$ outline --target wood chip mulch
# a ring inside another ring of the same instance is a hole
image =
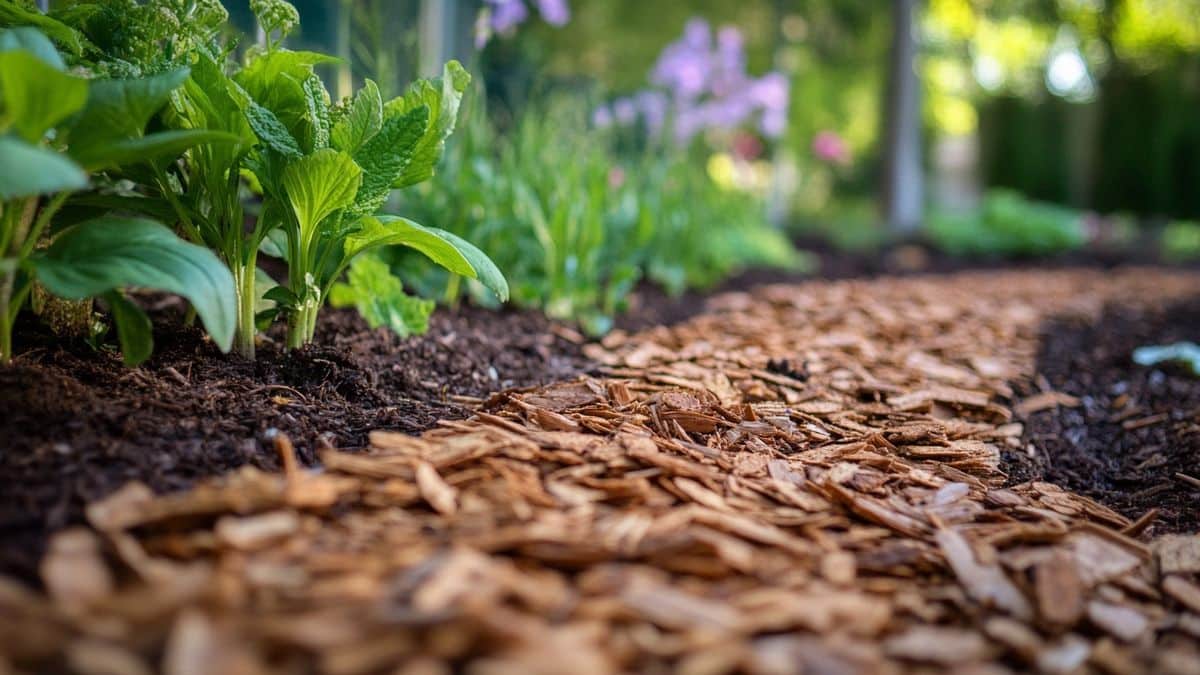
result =
[[[689,323],[632,334],[616,333],[587,350],[606,369],[599,377],[491,397],[471,420],[448,422],[419,438],[378,430],[366,455],[325,450],[320,472],[301,468],[286,437],[276,438],[286,471],[279,475],[246,469],[189,491],[160,497],[134,483],[88,509],[90,524],[58,534],[41,566],[45,593],[0,579],[0,673],[51,670],[85,673],[479,673],[880,673],[913,671],[1006,672],[1200,673],[1200,536],[1151,537],[1153,515],[1134,521],[1052,484],[1034,482],[1005,488],[1000,452],[1023,452],[1019,414],[1078,403],[1055,391],[1016,401],[1010,383],[1032,377],[1039,322],[1050,315],[1097,315],[1106,303],[1163,304],[1195,292],[1200,276],[1133,269],[1125,272],[983,273],[941,278],[804,284],[720,296]]]

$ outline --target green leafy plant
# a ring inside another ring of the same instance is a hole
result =
[[[936,213],[929,218],[927,234],[936,246],[953,255],[1037,256],[1054,254],[1081,248],[1089,241],[1081,212],[1051,204],[1031,201],[1014,192],[1006,190],[993,190],[988,193],[979,212],[962,214]]]
[[[169,160],[195,143],[221,141],[221,137],[206,130],[146,132],[146,124],[188,74],[186,69],[145,78],[89,80],[69,72],[62,56],[42,30],[28,26],[0,30],[0,362],[12,359],[12,326],[37,282],[54,295],[69,299],[104,297],[112,313],[126,361],[132,364],[146,359],[152,348],[149,318],[122,294],[127,287],[146,287],[178,293],[190,300],[217,345],[228,350],[233,330],[232,278],[210,251],[182,241],[163,225],[144,219],[118,216],[103,208],[86,209],[83,220],[59,225],[55,219],[72,195],[88,187],[90,177],[120,176],[125,171]],[[60,42],[79,45],[84,42],[69,27],[7,1],[0,8],[0,20],[22,20],[44,28]]]
[[[1163,257],[1168,260],[1176,262],[1185,262],[1200,259],[1200,223],[1189,221],[1172,221],[1163,229],[1160,245]]]
[[[368,254],[356,258],[351,264],[345,282],[335,283],[330,292],[330,303],[336,307],[355,307],[373,329],[384,325],[401,337],[423,334],[428,328],[428,321],[436,303],[432,300],[423,299],[405,293],[402,282],[391,271],[387,263],[377,256]]]
[[[464,133],[457,135],[440,172],[430,183],[400,197],[402,207],[425,218],[439,217],[446,228],[495,252],[500,265],[514,276],[513,299],[518,305],[540,308],[553,317],[578,321],[592,334],[606,333],[638,281],[648,277],[674,293],[715,283],[739,268],[760,264],[802,269],[807,261],[766,220],[762,202],[752,196],[718,189],[708,177],[703,166],[681,151],[656,146],[620,153],[611,133],[588,128],[587,109],[576,99],[554,98],[521,114],[510,132],[502,134],[479,105],[467,111]],[[393,254],[390,261],[423,295],[437,295],[452,303],[464,293],[486,304],[478,286],[437,271],[422,273],[408,255]]]
[[[196,54],[192,77],[173,101],[166,122],[176,129],[219,129],[242,139],[236,148],[197,146],[190,161],[158,177],[159,192],[175,207],[184,230],[216,251],[232,269],[238,296],[237,351],[253,357],[255,326],[280,313],[287,319],[287,344],[295,348],[312,340],[319,311],[333,286],[357,255],[385,246],[407,246],[460,275],[479,279],[502,300],[507,299],[507,282],[493,263],[477,248],[455,235],[380,211],[393,190],[405,188],[432,177],[470,77],[457,62],[448,63],[442,77],[414,82],[403,96],[385,102],[370,80],[351,99],[335,106],[314,68],[333,59],[323,54],[285,50],[281,42],[296,24],[293,8],[280,0],[251,3],[269,37],[266,48],[252,55],[244,66],[228,72],[222,58],[202,49]],[[266,293],[275,306],[264,315],[258,308],[257,257],[260,250],[287,261],[288,283]],[[242,178],[262,196],[257,215],[248,226],[241,199]]]

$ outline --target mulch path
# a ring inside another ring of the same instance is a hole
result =
[[[85,344],[64,345],[31,322],[20,327],[17,361],[0,372],[0,498],[0,572],[33,579],[48,533],[83,521],[83,506],[136,479],[157,492],[178,490],[245,465],[271,470],[280,466],[267,435],[279,431],[304,442],[300,460],[312,465],[317,445],[347,449],[364,447],[370,430],[385,429],[416,433],[433,427],[438,419],[465,418],[474,406],[495,391],[570,379],[588,367],[577,345],[552,331],[580,340],[535,312],[492,312],[469,307],[434,313],[428,335],[402,340],[385,329],[370,330],[356,312],[331,310],[323,314],[315,345],[286,355],[272,343],[261,344],[256,362],[220,355],[198,329],[182,329],[172,307],[152,308],[160,319],[155,357],[137,369],[125,368],[115,353],[97,353]]]
[[[322,469],[305,469],[284,434],[273,437],[284,471],[276,474],[249,467],[184,492],[161,496],[136,483],[87,508],[90,526],[57,535],[40,567],[45,594],[0,579],[0,665],[85,672],[572,673],[656,672],[877,673],[952,669],[957,672],[1195,673],[1200,665],[1200,536],[1152,537],[1155,514],[1134,519],[1049,482],[1009,483],[1007,456],[1028,454],[1025,421],[1054,408],[1074,406],[1073,395],[1035,377],[1041,325],[1049,318],[1099,319],[1107,305],[1163,310],[1195,292],[1198,275],[1150,270],[980,273],[947,277],[777,286],[714,298],[706,312],[676,326],[612,335],[584,352],[604,367],[594,377],[488,397],[470,420],[448,420],[418,438],[391,430],[370,433],[367,453],[317,449]]]

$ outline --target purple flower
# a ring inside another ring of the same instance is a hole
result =
[[[717,38],[717,53],[720,66],[731,73],[744,73],[745,67],[745,61],[744,40],[740,31],[736,27],[726,26],[720,29]]]
[[[685,107],[677,111],[674,121],[674,126],[673,131],[676,141],[681,144],[686,144],[698,133],[703,129],[704,123],[704,114],[702,109]]]
[[[654,83],[672,90],[677,98],[683,100],[690,100],[703,93],[707,85],[711,68],[710,56],[707,52],[693,50],[682,44],[670,45],[663,53],[655,66],[652,77]]]
[[[781,110],[768,110],[763,113],[759,127],[765,137],[772,138],[779,138],[785,133],[787,125],[787,116],[785,112]]]
[[[606,106],[599,106],[592,112],[592,123],[594,127],[604,129],[612,126],[613,122],[613,115],[611,110]]]
[[[640,111],[648,132],[653,136],[660,133],[665,123],[668,110],[668,104],[667,97],[660,92],[652,90],[645,90],[636,94],[634,98],[637,106]]]
[[[570,18],[570,9],[566,0],[537,0],[537,4],[538,10],[544,21],[559,28],[569,22]]]
[[[490,40],[492,36],[492,30],[490,20],[490,12],[485,10],[480,12],[476,19],[474,27],[474,43],[476,50],[482,50]]]
[[[708,22],[701,18],[693,18],[688,21],[684,30],[683,44],[693,49],[700,50],[707,50],[711,48],[711,30]]]
[[[613,102],[612,107],[614,117],[619,124],[628,126],[634,123],[637,118],[637,108],[633,100],[629,98],[621,98]]]
[[[771,72],[756,81],[752,87],[751,96],[757,104],[768,110],[786,110],[789,98],[789,83],[786,76],[778,72]]]
[[[486,0],[491,6],[491,28],[495,33],[508,34],[528,18],[528,10],[522,0]]]

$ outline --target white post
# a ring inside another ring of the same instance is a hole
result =
[[[893,38],[890,58],[885,127],[886,131],[886,150],[884,170],[883,203],[883,214],[888,226],[896,233],[910,234],[922,225],[924,193],[921,152],[920,83],[916,69],[917,63],[916,15],[920,0],[893,0]]]
[[[443,64],[448,60],[457,56],[457,46],[460,3],[456,0],[422,0],[420,7],[419,71],[421,76],[437,76],[441,74]]]

